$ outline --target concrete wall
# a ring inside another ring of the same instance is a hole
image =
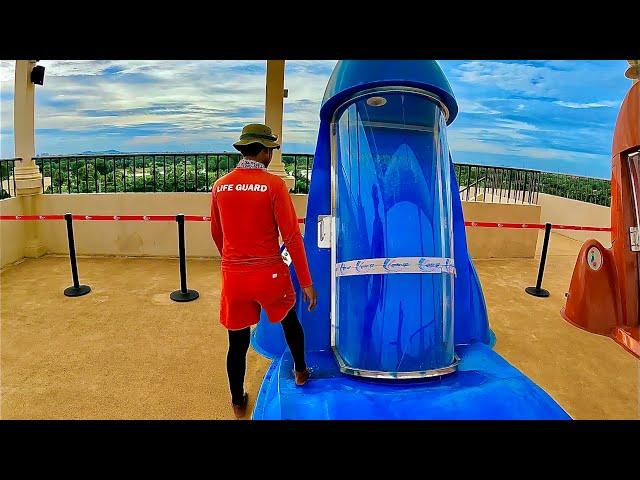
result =
[[[45,214],[62,214],[68,212],[79,214],[180,214],[209,215],[210,193],[122,193],[114,194],[100,193],[94,194],[33,195],[34,213]],[[74,226],[77,254],[82,255],[167,256],[177,256],[177,228],[175,222],[89,222],[75,221]],[[610,227],[610,208],[544,194],[539,194],[539,205],[472,202],[462,202],[466,220],[524,223],[552,223]],[[472,258],[505,258],[532,257],[535,252],[538,231],[467,227],[467,239]],[[24,222],[0,221],[0,268],[24,257],[24,245],[27,238],[27,226]],[[187,222],[186,227],[188,256],[206,257],[219,255],[210,237],[209,223]],[[44,243],[47,253],[68,254],[65,224],[59,220],[36,223],[39,238]],[[558,234],[581,241],[594,238],[602,242],[606,247],[610,247],[610,234],[603,232],[584,232],[559,230]],[[0,200],[0,213],[7,215],[25,214],[23,200],[19,197]],[[303,194],[291,194],[299,218],[306,215],[307,196]]]
[[[472,258],[480,259],[487,258],[532,258],[535,254],[538,235],[538,230],[530,229],[503,229],[476,227],[467,227],[467,244]],[[537,205],[472,202],[462,202],[463,210],[466,221],[478,221],[516,223],[539,223],[540,219],[541,208]]]
[[[21,221],[0,221],[0,268],[23,258],[24,254],[24,246],[26,239],[25,222]],[[19,215],[23,214],[23,207],[22,198],[18,197],[6,198],[0,201],[0,215]]]
[[[541,193],[539,195],[538,202],[542,209],[541,214],[541,223],[547,223],[545,222],[561,224],[606,227],[610,227],[610,208],[598,205]],[[611,246],[611,237],[609,232],[589,232],[562,230],[554,230],[558,234],[584,242],[589,239],[595,239],[599,241],[607,248]]]
[[[210,193],[128,193],[102,194],[76,194],[40,195],[35,197],[34,211],[41,214],[62,214],[68,212],[75,214],[170,214],[181,213],[199,215],[209,215]],[[164,256],[177,256],[177,228],[175,222],[149,222],[75,221],[74,226],[77,255]],[[533,230],[502,230],[468,227],[467,236],[470,252],[473,258],[493,258],[532,257],[535,253],[537,232]],[[533,205],[515,205],[462,202],[466,220],[535,223],[540,222],[540,207]],[[24,224],[20,222],[1,222],[2,234],[2,254],[0,258],[2,266],[22,258],[25,238]],[[206,257],[219,255],[211,239],[208,223],[188,222],[186,226],[188,256]],[[62,221],[37,222],[38,235],[43,242],[48,253],[67,254],[68,249],[65,225]],[[12,198],[0,202],[3,212],[10,215],[23,214],[20,198]],[[307,195],[293,194],[292,198],[299,218],[306,215]]]
[[[102,194],[64,194],[39,196],[36,211],[43,214],[63,214],[67,212],[81,215],[86,214],[121,215],[146,214],[153,215],[182,213],[192,215],[210,215],[210,193],[126,193]],[[74,233],[77,255],[162,256],[177,256],[177,226],[175,222],[154,222],[74,221]],[[208,222],[186,222],[185,227],[187,256],[198,257],[220,256],[210,236],[210,226]],[[39,235],[44,241],[49,253],[67,254],[68,250],[65,223],[56,221],[39,222]],[[306,195],[297,195],[292,195],[298,216],[304,216],[306,209]]]
[[[67,194],[38,196],[34,211],[44,214],[62,214],[68,212],[75,214],[170,214],[181,213],[199,215],[209,215],[210,193],[131,193],[103,194]],[[177,228],[175,222],[152,222],[74,221],[74,229],[77,255],[167,256],[177,256]],[[535,251],[537,235],[533,230],[501,230],[468,227],[467,234],[471,255],[475,258],[533,257]],[[540,207],[531,205],[515,205],[462,202],[466,220],[535,223],[540,221]],[[211,239],[208,223],[188,222],[186,226],[187,255],[194,257],[206,257],[219,255]],[[38,222],[38,233],[49,253],[64,254],[68,252],[66,230],[63,221]],[[307,199],[306,195],[293,194],[292,198],[299,217],[305,217]]]

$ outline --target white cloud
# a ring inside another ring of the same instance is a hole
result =
[[[457,101],[458,101],[459,111],[462,113],[480,114],[491,115],[497,115],[503,112],[492,108],[491,108],[481,103],[481,102],[469,100],[464,98],[458,98]]]
[[[449,141],[453,152],[481,153],[512,156],[561,162],[568,162],[603,161],[603,155],[549,147],[525,146],[517,142],[528,141],[534,141],[535,137],[526,136],[516,131],[508,131],[498,128],[465,128],[457,130],[453,129],[448,134]],[[489,140],[482,138],[487,136],[494,138]]]
[[[15,60],[0,60],[0,84],[4,89],[8,86],[4,83],[11,84],[11,89],[13,88],[15,65]]]
[[[536,96],[548,95],[553,92],[553,88],[549,85],[549,78],[552,72],[548,68],[527,64],[492,61],[469,61],[460,65],[454,72],[461,82],[476,85],[496,86],[505,90]]]
[[[154,145],[154,139],[161,143],[169,140],[180,141],[188,147],[188,142],[231,141],[242,123],[264,121],[264,104],[266,61],[49,61],[39,62],[46,67],[45,85],[36,90],[36,128],[61,130],[66,134],[76,133],[75,141],[86,135],[86,149],[90,149],[94,138],[91,133],[107,129],[130,130],[131,138],[111,148],[122,149],[138,145]],[[289,90],[289,98],[285,100],[284,149],[287,142],[314,145],[319,121],[319,109],[326,83],[336,61],[303,61],[287,61],[285,85]],[[0,75],[3,98],[0,108],[0,124],[5,132],[12,129],[13,61],[2,61]],[[37,140],[44,151],[50,151],[49,143],[55,142],[45,134]],[[135,129],[148,127],[149,134],[137,135]],[[61,152],[77,151],[77,147],[70,147]],[[55,139],[56,149],[62,143]]]
[[[619,107],[622,102],[616,101],[604,101],[587,103],[583,103],[560,101],[554,101],[555,104],[565,107],[575,109],[601,108],[602,107]]]
[[[243,122],[263,121],[266,61],[124,61],[120,60],[86,61],[41,61],[46,68],[45,85],[36,89],[36,128],[53,130],[39,134],[37,140],[39,152],[63,153],[103,149],[137,150],[175,148],[190,150],[214,145],[218,148],[229,148]],[[551,162],[556,160],[579,161],[588,155],[570,151],[577,138],[608,142],[602,132],[607,126],[607,116],[620,102],[600,98],[616,98],[618,85],[613,79],[622,78],[626,63],[604,62],[547,62],[467,61],[457,65],[447,72],[459,100],[461,116],[449,131],[453,151],[537,158]],[[320,104],[335,60],[317,61],[287,61],[285,81],[290,96],[285,101],[283,149],[290,143],[312,152],[318,130]],[[0,65],[0,132],[4,157],[12,148],[13,112],[13,74],[15,61],[1,60]],[[539,112],[553,118],[556,127],[563,115],[574,117],[575,131],[552,131]],[[575,119],[582,114],[576,109],[600,109],[598,120],[591,116],[588,125],[598,130],[588,132],[586,123]]]

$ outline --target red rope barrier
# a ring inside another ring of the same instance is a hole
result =
[[[465,226],[477,227],[498,228],[506,228],[529,229],[544,229],[546,224],[537,224],[515,223],[507,223],[487,222],[469,221],[465,221]]]
[[[86,221],[176,221],[176,215],[72,215],[73,220]],[[52,214],[54,215],[0,215],[0,220],[64,220],[64,215]],[[185,215],[185,221],[210,221],[210,217],[206,216],[189,215]]]
[[[611,232],[611,227],[597,227],[587,226],[565,225],[552,225],[552,229],[574,230],[589,231],[594,231]]]
[[[0,220],[64,220],[64,215],[0,215]]]
[[[88,221],[96,220],[97,221],[175,221],[175,215],[72,215],[73,220]]]
[[[466,221],[464,226],[478,227],[501,228],[533,229],[540,229],[544,230],[545,224],[508,223],[486,222]],[[569,230],[592,231],[611,232],[611,227],[604,227],[584,226],[570,225],[552,224],[551,229]]]
[[[88,221],[175,221],[176,215],[72,215],[73,220]],[[465,226],[473,227],[494,228],[529,229],[544,229],[546,224],[532,223],[513,223],[493,222],[465,221]],[[40,220],[64,220],[64,215],[56,214],[48,215],[0,215],[0,220],[23,220],[27,221]],[[607,232],[611,231],[611,227],[602,227],[552,224],[552,229]],[[210,222],[210,216],[185,215],[185,221]],[[299,218],[297,223],[305,223],[305,218]]]

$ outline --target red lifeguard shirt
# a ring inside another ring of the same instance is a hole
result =
[[[211,214],[211,233],[222,258],[222,271],[246,271],[248,266],[252,268],[271,265],[283,262],[279,246],[279,231],[290,255],[301,287],[311,286],[312,282],[296,212],[286,185],[282,179],[263,168],[245,168],[256,163],[243,159],[236,168],[215,182],[212,189]]]

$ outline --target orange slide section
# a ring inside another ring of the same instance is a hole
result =
[[[640,189],[640,83],[636,82],[627,93],[620,110],[616,123],[612,150],[611,207],[612,247],[606,250],[599,241],[593,240],[586,241],[578,256],[571,281],[565,307],[561,312],[563,318],[572,324],[590,332],[610,337],[635,356],[640,358],[639,324],[640,318]]]

